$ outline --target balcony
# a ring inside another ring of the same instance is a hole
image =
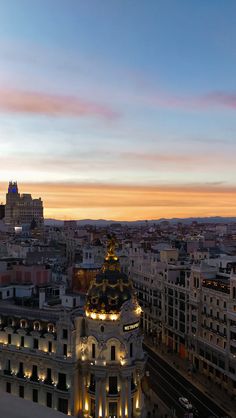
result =
[[[35,349],[28,347],[18,347],[18,346],[1,343],[0,344],[0,349],[4,350],[5,351],[14,352],[27,354],[27,353],[31,356],[35,356],[44,358],[44,360],[46,356],[48,358],[49,356],[54,359],[65,362],[73,362],[73,357],[60,355],[54,352],[50,352],[37,349]]]
[[[107,393],[108,396],[111,397],[118,397],[119,395],[119,394],[118,390],[109,390]]]
[[[68,387],[65,383],[61,383],[59,382],[56,386],[57,389],[64,392],[68,392]]]
[[[13,372],[11,370],[7,369],[6,369],[3,371],[4,375],[11,376],[13,376]]]
[[[39,382],[39,378],[38,375],[34,374],[33,373],[30,377],[30,381],[35,382]]]
[[[26,378],[23,372],[18,372],[16,375],[17,378],[21,379],[26,380]]]
[[[236,339],[231,339],[230,341],[230,345],[236,348]]]
[[[46,385],[53,386],[53,382],[51,378],[46,378],[43,383]]]
[[[230,327],[230,331],[235,332],[236,334],[236,325],[231,325]]]

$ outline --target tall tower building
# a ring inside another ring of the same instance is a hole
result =
[[[8,191],[6,195],[5,217],[5,223],[7,224],[11,224],[11,220],[14,219],[14,218],[16,214],[16,208],[18,204],[20,197],[18,190],[17,182],[9,182]]]
[[[32,199],[31,194],[24,194],[20,195],[18,191],[18,187],[16,182],[10,182],[8,187],[8,191],[6,195],[5,216],[5,223],[14,227],[17,226],[21,226],[25,224],[31,225],[33,221],[38,227],[42,226],[43,222],[43,203],[41,198],[36,199]]]
[[[119,260],[115,253],[115,242],[113,238],[109,242],[106,256],[100,273],[93,279],[87,295],[86,306],[86,315],[83,334],[80,342],[79,365],[79,390],[81,394],[80,409],[82,417],[105,418],[130,418],[143,416],[143,397],[141,387],[141,380],[144,373],[145,359],[142,347],[142,334],[139,327],[141,309],[135,296],[131,280],[121,271]]]

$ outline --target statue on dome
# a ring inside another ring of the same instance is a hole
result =
[[[107,252],[106,259],[110,258],[114,258],[116,257],[115,250],[115,249],[117,245],[117,241],[115,236],[114,235],[112,236],[108,236]]]

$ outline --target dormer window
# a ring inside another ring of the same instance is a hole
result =
[[[40,331],[40,327],[41,329],[40,324],[37,320],[35,323],[34,321],[33,327],[34,331]]]
[[[20,327],[24,329],[25,328],[27,327],[27,323],[26,320],[22,319],[20,322]]]
[[[55,331],[55,329],[54,324],[49,323],[47,329],[49,333],[54,333]]]

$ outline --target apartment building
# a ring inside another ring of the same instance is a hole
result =
[[[132,278],[142,310],[142,324],[145,333],[153,338],[153,342],[157,344],[163,343],[171,350],[175,351],[181,358],[188,358],[193,367],[216,381],[232,395],[236,395],[236,280],[236,263],[235,257],[220,257],[213,259],[208,258],[208,252],[204,250],[195,257],[187,257],[181,259],[176,249],[167,248],[160,251],[145,250],[139,245],[132,244],[129,253],[129,273]]]
[[[23,306],[17,306],[6,299],[0,301],[0,384],[1,390],[55,409],[67,414],[74,414],[78,400],[77,382],[76,351],[76,336],[79,332],[78,319],[78,308],[72,309],[51,308],[45,309],[30,308]]]
[[[189,336],[188,351],[190,359],[195,368],[216,382],[232,395],[236,395],[236,335],[235,331],[236,319],[236,296],[235,289],[236,284],[235,267],[234,262],[228,262],[225,267],[203,263],[199,265],[193,265],[190,282],[189,324]]]

